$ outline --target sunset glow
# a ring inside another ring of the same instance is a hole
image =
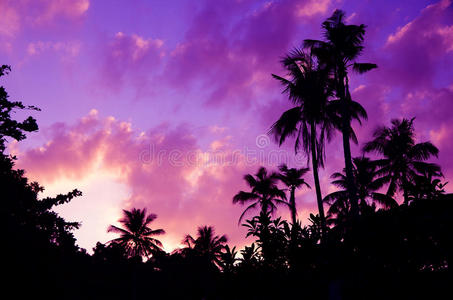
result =
[[[369,117],[362,127],[354,123],[360,145],[353,145],[353,156],[360,156],[362,143],[369,140],[376,126],[387,124],[395,117],[416,118],[415,126],[418,140],[431,140],[440,150],[439,158],[433,161],[441,165],[446,182],[453,178],[453,117],[453,6],[451,0],[431,1],[366,1],[357,0],[201,1],[179,0],[170,1],[84,0],[51,1],[0,0],[0,53],[2,63],[12,65],[13,72],[2,80],[12,99],[40,107],[42,111],[32,113],[41,128],[21,143],[9,143],[9,151],[18,157],[17,166],[26,170],[26,175],[46,187],[43,197],[78,189],[84,194],[57,211],[68,220],[80,221],[83,225],[75,234],[79,246],[91,251],[97,241],[105,242],[116,236],[106,230],[121,217],[121,208],[144,207],[159,216],[152,225],[167,231],[160,239],[168,252],[178,247],[186,232],[194,235],[198,225],[213,225],[218,233],[227,234],[230,243],[240,248],[251,240],[245,238],[246,229],[236,224],[244,207],[232,204],[232,198],[239,191],[247,188],[242,176],[256,171],[261,164],[274,171],[282,161],[293,167],[306,167],[306,158],[301,154],[295,155],[292,140],[279,147],[267,133],[273,123],[290,104],[280,85],[270,74],[286,74],[279,63],[282,56],[307,38],[319,39],[321,30],[320,25],[337,7],[347,12],[348,22],[367,25],[365,48],[361,60],[376,63],[378,68],[364,75],[351,75],[352,97],[364,106]],[[327,148],[326,168],[320,170],[320,180],[326,194],[336,189],[330,185],[330,175],[344,167],[341,136],[338,132]],[[299,218],[306,225],[308,214],[317,210],[314,190],[300,189],[296,195]],[[448,184],[445,190],[453,192],[453,184]],[[279,213],[288,216],[288,211],[282,209]],[[311,174],[306,180],[313,186]]]

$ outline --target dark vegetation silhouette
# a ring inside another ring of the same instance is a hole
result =
[[[353,171],[358,200],[359,212],[365,212],[370,209],[376,210],[376,203],[384,209],[392,208],[398,206],[396,200],[389,195],[378,192],[383,187],[386,182],[386,177],[379,177],[378,163],[367,157],[357,157],[353,159]],[[328,216],[331,221],[338,223],[340,219],[345,220],[351,215],[351,206],[349,200],[349,194],[347,190],[347,181],[345,171],[341,173],[337,172],[330,177],[333,179],[332,184],[341,189],[326,195],[323,201],[329,205]]]
[[[284,93],[288,94],[289,98],[296,106],[283,113],[281,117],[272,125],[271,132],[279,143],[281,145],[289,136],[296,136],[295,147],[296,153],[301,147],[307,156],[307,162],[311,160],[318,206],[319,214],[325,231],[325,218],[318,172],[318,169],[324,165],[324,158],[325,138],[330,139],[332,134],[333,126],[329,98],[333,93],[331,80],[329,76],[329,71],[323,64],[317,63],[311,52],[295,49],[282,60],[282,64],[288,71],[290,79],[286,79],[276,75],[272,75],[285,86]]]
[[[115,232],[120,234],[120,237],[114,239],[109,242],[109,244],[116,244],[124,249],[128,257],[132,258],[134,257],[139,258],[143,257],[147,258],[154,253],[162,251],[162,243],[152,236],[162,235],[166,232],[162,229],[152,230],[148,225],[158,217],[154,214],[147,215],[146,208],[140,209],[133,208],[131,211],[123,210],[124,217],[119,222],[123,224],[124,228],[121,228],[111,224],[107,231],[111,232]]]
[[[411,187],[415,182],[417,177],[422,177],[429,178],[442,176],[441,169],[437,164],[424,162],[432,156],[437,157],[439,151],[431,142],[426,142],[416,143],[413,122],[415,118],[410,119],[392,120],[392,127],[382,126],[375,131],[373,140],[365,144],[363,150],[366,152],[376,152],[384,157],[375,162],[379,167],[378,171],[385,183],[388,183],[387,195],[392,196],[396,193],[397,189],[403,190],[404,203],[408,205],[409,201]]]
[[[291,214],[291,218],[292,224],[297,224],[297,210],[295,198],[295,194],[296,190],[304,186],[310,188],[309,184],[302,178],[309,170],[308,168],[288,168],[287,164],[283,164],[279,166],[280,174],[277,175],[279,180],[289,189],[290,195],[289,203],[288,203]]]
[[[143,208],[125,209],[119,226],[111,225],[108,230],[120,235],[105,244],[97,243],[91,255],[77,246],[73,233],[81,224],[63,219],[52,209],[82,195],[77,189],[55,197],[41,198],[40,193],[45,189],[37,183],[28,181],[23,170],[15,168],[16,158],[7,153],[7,142],[24,140],[26,133],[39,130],[33,116],[17,122],[12,116],[17,111],[39,111],[36,107],[10,100],[5,89],[0,87],[0,188],[1,194],[0,219],[3,236],[1,251],[3,279],[2,296],[15,299],[337,299],[425,299],[450,298],[451,272],[453,253],[453,195],[446,193],[441,168],[430,160],[438,155],[438,149],[428,141],[416,142],[414,119],[392,119],[391,125],[379,127],[358,157],[352,158],[350,141],[358,143],[351,121],[366,119],[366,110],[349,94],[349,69],[362,73],[373,69],[377,65],[356,63],[363,50],[365,25],[345,25],[343,12],[338,10],[322,24],[324,40],[304,40],[302,48],[292,51],[281,61],[288,72],[286,77],[272,76],[283,84],[284,90],[294,107],[287,111],[271,126],[270,133],[280,145],[290,137],[295,137],[295,152],[302,150],[307,156],[313,172],[318,211],[303,222],[297,218],[296,190],[308,186],[304,179],[310,169],[283,165],[273,172],[261,166],[256,173],[243,176],[250,190],[238,192],[231,201],[246,206],[239,219],[240,225],[245,227],[250,244],[241,249],[229,246],[226,235],[217,235],[213,226],[199,226],[195,236],[189,234],[182,238],[181,247],[168,254],[157,237],[165,233],[163,229],[151,229],[151,223],[158,217]],[[332,175],[333,184],[338,190],[323,196],[317,171],[326,165],[325,145],[332,139],[336,130],[342,133],[345,167]],[[0,67],[0,77],[9,74],[10,66]],[[276,214],[277,210],[290,214],[290,222]]]
[[[244,179],[252,190],[250,192],[242,191],[238,192],[233,198],[233,203],[238,203],[243,204],[252,202],[244,211],[239,218],[239,223],[241,222],[245,214],[249,211],[259,207],[262,213],[273,212],[277,209],[277,204],[283,204],[287,205],[286,199],[286,195],[283,190],[278,187],[277,183],[279,176],[277,173],[271,173],[270,175],[265,167],[260,167],[258,171],[255,175],[248,174],[244,176]]]
[[[339,129],[342,131],[346,176],[351,208],[354,215],[358,215],[358,208],[357,191],[354,182],[353,168],[350,144],[350,139],[357,143],[357,139],[351,126],[351,121],[355,117],[359,122],[361,118],[367,118],[366,112],[362,106],[356,102],[352,101],[351,95],[349,89],[349,83],[348,70],[352,68],[352,70],[361,74],[371,70],[378,66],[370,63],[357,63],[356,61],[364,49],[363,43],[365,32],[365,25],[348,25],[344,23],[345,13],[340,10],[336,10],[331,17],[322,23],[322,27],[325,40],[312,40],[308,39],[304,40],[304,47],[311,49],[322,63],[330,71],[333,80],[335,95],[338,100],[338,108],[337,113],[340,119]]]

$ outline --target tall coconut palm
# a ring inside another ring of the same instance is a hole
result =
[[[302,147],[303,152],[307,155],[307,164],[311,160],[316,193],[319,213],[324,227],[325,227],[325,220],[321,189],[319,180],[318,169],[324,165],[324,148],[326,140],[329,140],[333,131],[335,123],[332,111],[329,107],[329,99],[332,95],[332,87],[328,70],[317,64],[315,59],[310,52],[295,49],[281,61],[288,72],[289,79],[284,78],[273,74],[272,76],[278,80],[283,84],[284,88],[283,92],[288,94],[290,100],[296,106],[283,113],[279,119],[272,126],[270,132],[275,138],[280,145],[289,137],[296,137],[295,144],[295,150],[296,154]]]
[[[336,10],[331,17],[321,24],[324,32],[325,41],[313,40],[308,39],[304,41],[304,46],[311,49],[331,71],[334,77],[336,95],[339,100],[339,112],[341,119],[341,129],[343,140],[343,145],[348,194],[351,201],[351,207],[354,214],[358,214],[358,209],[357,190],[354,184],[352,158],[350,144],[350,139],[354,139],[351,123],[353,118],[352,111],[360,111],[359,117],[366,118],[366,112],[362,107],[352,101],[349,89],[349,84],[348,71],[350,68],[359,73],[363,73],[368,71],[377,67],[377,65],[369,63],[357,63],[356,60],[360,55],[364,49],[363,45],[365,30],[365,25],[346,25],[344,21],[345,17],[344,11]]]
[[[295,190],[303,186],[304,185],[310,188],[309,184],[302,177],[308,172],[309,168],[288,168],[287,164],[283,164],[279,166],[280,174],[278,174],[278,178],[287,186],[290,192],[289,206],[291,214],[291,218],[293,226],[296,226],[297,222],[297,211],[295,197]]]
[[[276,204],[283,204],[287,205],[285,192],[277,187],[277,175],[273,173],[268,174],[266,167],[261,167],[255,175],[248,174],[244,176],[244,179],[252,190],[250,192],[240,191],[233,197],[233,203],[238,203],[243,204],[253,202],[244,210],[239,219],[239,224],[241,221],[245,214],[249,211],[259,207],[263,213],[272,212],[276,209]]]
[[[363,211],[370,204],[367,202],[377,203],[386,208],[396,207],[397,205],[396,201],[391,197],[385,194],[379,193],[378,190],[382,188],[385,183],[385,178],[378,176],[378,165],[367,157],[357,157],[353,159],[354,169],[353,168],[355,183],[358,192],[359,206]],[[328,212],[329,216],[336,215],[337,220],[348,218],[351,206],[347,189],[347,181],[345,171],[342,173],[336,172],[330,177],[335,180],[331,183],[342,189],[325,196],[324,201],[331,206],[330,207]]]
[[[220,266],[221,260],[222,250],[224,249],[228,239],[226,235],[219,236],[215,235],[215,229],[211,226],[200,226],[197,230],[197,234],[196,239],[190,235],[186,235],[183,241],[183,243],[187,245],[195,254],[205,258],[209,261],[216,264],[216,265]]]
[[[123,210],[123,218],[118,221],[123,224],[123,229],[114,225],[110,225],[107,232],[115,232],[120,234],[120,237],[109,241],[109,243],[114,243],[120,245],[126,252],[129,257],[140,257],[144,256],[148,258],[151,254],[162,251],[162,243],[152,236],[162,235],[166,232],[162,229],[158,229],[154,230],[149,227],[150,223],[154,221],[158,216],[154,214],[147,215],[146,208],[140,209],[133,208],[131,211]]]
[[[404,203],[408,204],[410,187],[411,183],[421,174],[435,176],[441,176],[441,169],[437,164],[425,162],[428,159],[433,156],[437,157],[439,151],[430,141],[426,142],[416,143],[413,124],[414,118],[410,120],[406,119],[399,120],[393,118],[391,127],[381,126],[374,133],[374,139],[364,145],[363,150],[366,152],[374,152],[385,157],[376,161],[380,167],[379,172],[385,179],[388,185],[387,195],[392,196],[399,190],[403,191],[404,199]]]

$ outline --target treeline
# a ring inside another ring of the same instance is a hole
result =
[[[438,149],[428,141],[416,143],[413,119],[393,120],[390,125],[378,128],[369,142],[363,144],[361,156],[352,157],[350,142],[359,143],[350,123],[366,119],[366,112],[359,102],[352,99],[349,89],[349,72],[363,73],[378,67],[371,63],[358,63],[357,59],[363,51],[365,25],[345,25],[343,12],[336,11],[322,24],[325,40],[304,40],[302,48],[291,51],[281,62],[288,73],[284,76],[272,75],[283,84],[283,91],[294,105],[271,126],[270,133],[280,145],[294,140],[295,152],[302,151],[307,155],[310,168],[292,168],[283,164],[274,172],[262,167],[256,173],[243,176],[250,189],[236,193],[231,202],[245,206],[244,212],[239,218],[240,225],[247,227],[247,237],[254,237],[254,242],[240,250],[228,245],[226,235],[217,235],[212,226],[199,226],[196,236],[182,236],[182,248],[166,254],[158,237],[166,232],[162,229],[154,229],[151,225],[157,216],[139,208],[125,210],[119,226],[112,225],[107,229],[120,235],[106,244],[98,243],[91,255],[78,247],[72,232],[81,224],[66,221],[51,209],[63,204],[82,194],[77,190],[53,198],[39,199],[38,195],[44,189],[37,183],[28,181],[23,171],[14,168],[15,158],[6,154],[7,139],[23,140],[26,133],[38,130],[37,122],[31,117],[19,123],[10,116],[17,110],[38,109],[10,100],[4,88],[0,89],[0,190],[1,196],[0,221],[5,232],[1,250],[5,288],[1,290],[6,295],[11,292],[15,299],[45,298],[50,299],[213,299],[401,299],[436,298],[449,293],[453,248],[453,195],[445,193],[441,167],[428,161],[438,155]],[[324,196],[317,171],[328,163],[324,148],[337,131],[342,137],[345,167],[332,175],[332,182],[339,190]],[[307,225],[302,226],[297,216],[296,189],[314,189],[318,205],[318,213],[310,215]],[[290,220],[274,217],[276,209],[289,209]],[[315,187],[309,186],[303,178],[312,172]],[[7,65],[0,68],[0,77],[11,71]],[[373,159],[364,155],[373,153]]]

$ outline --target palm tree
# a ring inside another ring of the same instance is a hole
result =
[[[324,166],[324,153],[325,139],[329,140],[334,127],[334,116],[331,116],[332,111],[329,107],[329,99],[332,94],[332,87],[328,70],[321,65],[317,64],[311,53],[295,49],[281,61],[286,70],[287,68],[289,79],[284,78],[273,74],[272,76],[278,80],[283,84],[284,88],[283,92],[288,94],[289,98],[296,106],[283,113],[279,119],[272,126],[270,132],[281,145],[288,137],[295,136],[295,152],[302,148],[307,157],[307,163],[311,160],[318,206],[319,214],[324,225],[325,225],[325,220],[321,189],[319,180],[318,169]]]
[[[399,120],[394,118],[391,122],[393,127],[381,126],[374,133],[374,139],[366,144],[362,149],[366,152],[374,152],[385,157],[376,161],[380,168],[378,172],[385,178],[385,182],[389,183],[387,195],[393,196],[398,189],[403,191],[404,199],[404,203],[408,204],[409,200],[410,184],[421,174],[435,176],[442,176],[441,169],[437,164],[425,162],[428,159],[433,156],[437,157],[439,151],[430,141],[426,142],[416,143],[413,124],[414,118],[410,120],[406,119]]]
[[[388,195],[377,192],[385,183],[385,178],[381,177],[378,177],[378,165],[367,157],[357,157],[353,159],[354,166],[353,170],[355,182],[357,188],[359,203],[359,209],[364,210],[369,206],[368,202],[377,203],[381,205],[385,208],[397,207],[396,201]],[[341,189],[341,190],[331,193],[324,198],[324,202],[330,205],[329,211],[328,212],[329,216],[336,215],[338,220],[347,218],[349,216],[351,207],[349,197],[347,190],[347,179],[344,170],[343,173],[336,172],[330,177],[335,180],[331,183]]]
[[[239,219],[239,223],[241,222],[244,215],[250,210],[260,207],[262,213],[273,212],[276,208],[276,204],[287,204],[285,192],[277,187],[277,181],[278,179],[276,173],[268,174],[268,173],[265,167],[261,167],[255,175],[248,174],[244,176],[244,179],[252,190],[250,192],[240,191],[233,197],[233,203],[238,203],[243,204],[253,202],[244,210]]]
[[[361,74],[377,67],[377,65],[369,63],[357,63],[356,60],[363,50],[363,45],[365,30],[365,25],[348,25],[344,24],[345,14],[342,10],[336,10],[331,17],[326,20],[322,25],[326,41],[304,39],[304,46],[311,49],[323,63],[330,69],[333,74],[335,83],[335,91],[336,95],[339,99],[339,114],[341,118],[341,127],[343,142],[347,188],[351,202],[352,211],[354,215],[358,215],[358,209],[357,190],[354,184],[352,158],[350,144],[350,139],[355,139],[351,126],[351,122],[354,117],[352,111],[359,112],[359,117],[366,118],[366,112],[359,104],[352,101],[349,89],[348,69],[352,68],[355,71]]]
[[[222,250],[224,249],[228,239],[226,235],[219,236],[215,235],[215,229],[211,226],[200,226],[197,230],[197,235],[195,239],[190,235],[186,235],[183,241],[193,253],[200,256],[206,258],[210,262],[214,263],[219,266],[221,265],[221,260]]]
[[[126,252],[129,257],[139,257],[144,256],[148,258],[151,254],[162,251],[162,242],[152,237],[166,233],[163,229],[152,230],[149,226],[157,217],[157,215],[153,214],[146,215],[146,208],[140,209],[133,208],[131,211],[123,210],[123,218],[118,221],[123,224],[124,229],[114,225],[110,225],[107,232],[113,232],[120,233],[120,237],[107,242],[120,245]]]
[[[283,164],[279,167],[280,173],[278,177],[288,188],[290,191],[289,207],[291,212],[291,217],[293,226],[296,226],[297,222],[297,211],[295,199],[295,190],[299,188],[304,185],[310,188],[310,187],[302,177],[308,172],[309,168],[288,168],[287,164]]]

